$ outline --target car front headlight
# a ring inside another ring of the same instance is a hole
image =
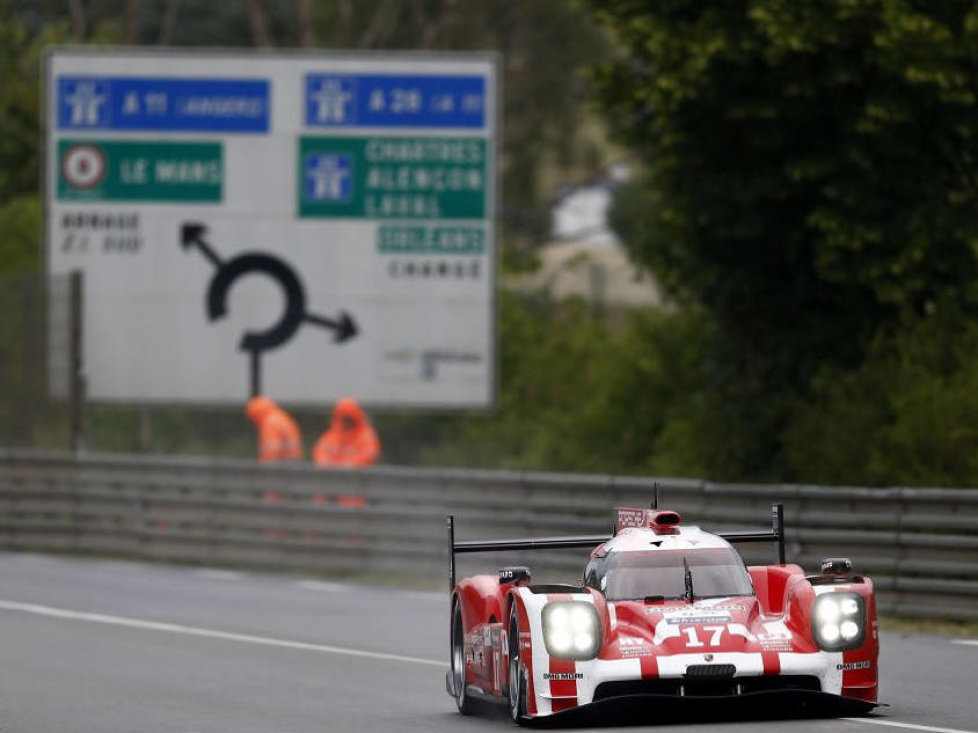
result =
[[[574,601],[549,603],[543,608],[542,617],[544,640],[548,653],[552,656],[568,659],[582,660],[591,659],[597,656],[601,642],[601,633],[598,615],[592,603]]]
[[[832,592],[817,596],[812,611],[812,625],[814,637],[817,644],[823,651],[840,651],[857,648],[864,643],[866,635],[866,616],[864,599],[856,593]]]

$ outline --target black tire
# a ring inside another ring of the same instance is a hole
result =
[[[521,664],[518,616],[516,603],[514,602],[511,610],[508,635],[509,667],[509,686],[508,695],[510,716],[514,723],[521,725],[527,720],[527,703],[526,699],[527,689],[526,672],[525,667]]]
[[[451,671],[456,704],[460,713],[464,715],[471,715],[474,711],[474,701],[467,695],[465,677],[464,629],[462,623],[460,604],[457,600],[453,607],[451,630]]]

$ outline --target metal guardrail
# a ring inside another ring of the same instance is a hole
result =
[[[851,556],[856,569],[874,577],[883,614],[978,620],[978,490],[719,484],[707,481],[501,471],[445,470],[381,467],[350,471],[327,471],[303,465],[260,466],[247,462],[175,457],[52,453],[0,449],[0,545],[1,549],[103,554],[148,559],[327,573],[393,574],[430,577],[448,572],[444,517],[454,513],[458,540],[610,533],[613,506],[648,504],[653,480],[661,485],[661,505],[682,513],[686,521],[714,530],[746,530],[767,527],[771,502],[784,503],[788,559],[814,572],[822,556]],[[460,563],[459,575],[516,563],[530,565],[539,580],[578,580],[585,559],[582,550],[564,550],[480,557]],[[748,562],[773,562],[771,548],[741,547]]]

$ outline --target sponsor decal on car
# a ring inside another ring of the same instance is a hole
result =
[[[863,661],[844,663],[837,664],[836,669],[840,671],[847,671],[869,669],[872,667],[872,662],[868,660],[863,660]]]
[[[553,681],[568,680],[579,680],[583,679],[583,673],[548,673],[543,673],[543,679]]]
[[[620,635],[618,641],[620,646],[627,646],[632,647],[641,646],[645,646],[647,643],[643,638],[624,635]]]
[[[760,643],[763,651],[780,651],[789,652],[792,648],[792,633],[783,622],[778,621],[776,622],[765,622],[763,625],[763,631],[755,636]]]
[[[624,635],[618,637],[619,653],[622,658],[629,658],[646,655],[652,653],[652,647],[645,639]]]
[[[732,622],[732,616],[728,613],[703,614],[693,615],[683,613],[674,615],[671,614],[666,616],[666,621],[670,624],[705,624],[728,623]]]
[[[618,530],[631,527],[642,527],[647,525],[647,511],[643,509],[627,508],[623,507],[617,509],[617,518],[616,522]]]

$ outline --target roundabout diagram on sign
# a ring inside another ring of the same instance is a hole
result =
[[[227,300],[232,286],[241,277],[248,274],[264,274],[278,283],[285,295],[285,309],[279,319],[266,329],[257,331],[246,330],[239,343],[239,349],[249,354],[251,373],[251,396],[261,394],[261,358],[263,353],[280,347],[287,343],[305,323],[332,331],[334,343],[342,343],[356,336],[359,330],[351,315],[344,310],[334,319],[312,313],[307,310],[305,290],[297,273],[289,264],[271,254],[259,252],[246,252],[224,261],[204,238],[207,232],[206,226],[200,223],[187,222],[181,226],[181,246],[187,251],[197,250],[215,269],[205,296],[206,313],[211,322],[227,316]]]

